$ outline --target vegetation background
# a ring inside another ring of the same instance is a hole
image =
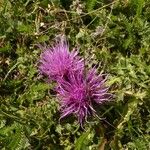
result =
[[[3,150],[95,150],[122,150],[150,150],[150,61],[150,0],[0,0],[0,6],[0,78],[1,83],[0,90],[0,149]],[[89,119],[89,123],[85,123],[84,130],[80,128],[75,118],[71,116],[59,122],[60,113],[59,112],[59,106],[56,98],[52,93],[54,85],[45,83],[45,79],[39,77],[37,66],[41,51],[37,45],[40,44],[52,44],[55,38],[61,34],[65,34],[70,44],[70,50],[74,47],[80,47],[80,55],[89,60],[88,65],[99,64],[99,72],[103,71],[109,74],[109,78],[107,83],[111,88],[111,93],[115,94],[115,98],[113,102],[98,107],[98,113],[100,118],[93,118]]]

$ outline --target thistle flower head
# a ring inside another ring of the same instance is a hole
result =
[[[80,70],[82,70],[83,66],[83,59],[80,59],[78,55],[77,57],[78,52],[74,50],[70,52],[69,49],[69,47],[66,41],[63,37],[55,46],[48,48],[41,54],[41,57],[39,63],[39,67],[40,73],[45,75],[49,77],[49,79],[54,80],[56,80],[65,76],[70,72]]]
[[[105,86],[105,83],[106,79],[104,79],[104,75],[97,75],[96,70],[97,69],[90,69],[85,75],[82,71],[75,73],[69,74],[68,79],[66,80],[61,80],[57,89],[59,99],[60,99],[62,115],[61,118],[62,118],[71,114],[73,114],[77,117],[80,124],[82,125],[82,123],[86,120],[88,116],[93,114],[95,111],[93,107],[92,108],[93,103],[101,104],[106,101],[109,101],[112,95],[109,93],[108,92],[108,87]]]

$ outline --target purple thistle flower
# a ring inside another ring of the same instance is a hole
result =
[[[81,58],[78,56],[77,57],[78,52],[74,50],[70,52],[69,51],[69,47],[66,41],[63,37],[62,37],[58,43],[54,46],[46,49],[41,55],[41,57],[39,63],[39,69],[41,74],[48,76],[49,79],[52,80],[59,81],[57,80],[63,77],[67,76],[68,73],[73,72],[80,70],[82,70],[84,66],[83,59],[79,59]]]
[[[104,76],[103,74],[97,75],[96,70],[97,69],[92,69],[88,71],[86,75],[85,76],[83,71],[69,74],[67,82],[66,80],[62,80],[57,84],[59,84],[57,90],[60,101],[61,108],[60,108],[62,113],[61,118],[63,118],[71,114],[73,114],[77,117],[80,124],[82,127],[83,122],[86,120],[88,116],[93,114],[95,111],[92,105],[93,105],[93,103],[101,104],[107,101],[109,101],[112,96],[112,94],[108,93],[108,87],[105,86],[106,77],[105,79],[103,78]]]

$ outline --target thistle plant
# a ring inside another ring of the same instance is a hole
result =
[[[78,52],[75,50],[74,50],[70,52],[69,50],[69,46],[65,39],[62,37],[59,42],[57,42],[55,46],[49,47],[48,48],[42,47],[43,53],[42,51],[41,57],[39,63],[39,69],[41,74],[45,75],[51,80],[58,81],[59,79],[64,77],[68,75],[67,74],[71,72],[75,72],[79,70],[82,70],[84,66],[83,59],[82,59],[76,55],[78,55]]]
[[[41,55],[41,57],[39,67],[40,72],[45,75],[50,79],[56,82],[57,86],[56,90],[60,105],[61,117],[59,118],[63,118],[67,116],[72,114],[76,116],[80,125],[82,126],[85,120],[86,121],[88,117],[89,116],[90,116],[96,113],[96,112],[93,107],[93,104],[97,104],[99,105],[105,102],[109,101],[112,96],[108,91],[109,88],[105,85],[106,79],[105,75],[103,74],[99,74],[98,76],[97,69],[95,68],[90,68],[89,70],[85,69],[84,62],[84,60],[78,56],[78,52],[74,50],[74,51],[69,52],[69,47],[66,41],[63,37],[55,46],[46,49]]]
[[[83,71],[78,72],[69,74],[68,76],[68,80],[61,80],[58,84],[57,93],[58,91],[58,96],[60,100],[61,107],[61,111],[62,113],[61,118],[65,117],[71,114],[76,114],[74,115],[78,118],[78,122],[79,122],[81,126],[86,119],[87,121],[87,117],[94,114],[96,112],[93,107],[93,104],[101,104],[107,101],[111,98],[112,94],[108,93],[108,87],[105,86],[105,82],[106,80],[102,74],[98,75],[97,74],[96,69],[90,69],[85,75],[83,72]]]

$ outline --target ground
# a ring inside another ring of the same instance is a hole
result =
[[[150,0],[52,0],[0,0],[0,7],[0,79],[1,83],[0,88],[0,149],[5,150],[70,150],[74,149],[79,150],[110,150],[108,149],[117,150],[121,149],[132,150],[146,150],[150,149],[150,113],[150,19]],[[38,45],[52,45],[58,36],[65,35],[69,43],[70,51],[75,47],[78,49],[81,57],[85,58],[87,66],[96,66],[99,72],[108,73],[107,85],[110,86],[110,92],[115,96],[111,102],[96,107],[99,117],[89,117],[83,128],[80,127],[76,119],[73,115],[59,121],[60,116],[59,105],[54,89],[54,83],[46,83],[46,78],[40,77],[38,69],[38,62],[42,51]]]

